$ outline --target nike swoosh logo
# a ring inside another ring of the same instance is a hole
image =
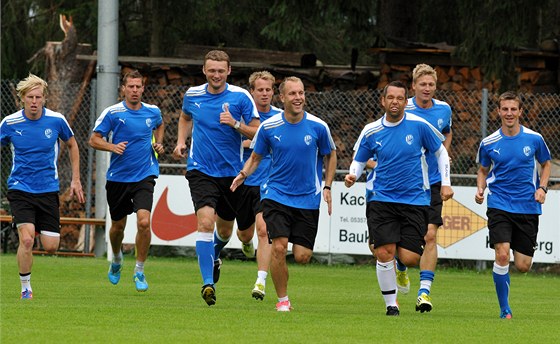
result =
[[[163,240],[177,240],[197,231],[197,219],[195,213],[186,215],[178,215],[172,212],[169,208],[167,199],[168,187],[166,187],[158,201],[154,209],[152,216],[152,232],[159,238]]]

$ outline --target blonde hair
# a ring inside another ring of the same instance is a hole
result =
[[[43,96],[46,98],[48,85],[46,81],[39,77],[35,75],[30,73],[28,77],[22,80],[18,83],[16,88],[17,94],[21,101],[23,102],[26,94],[32,90],[38,87],[43,86]]]
[[[423,76],[428,75],[433,77],[437,84],[437,73],[434,68],[426,64],[418,64],[413,70],[412,75],[413,79],[413,83],[416,83],[416,80]]]
[[[299,82],[303,84],[302,80],[300,78],[293,76],[289,76],[291,77],[286,77],[279,86],[279,93],[282,94],[285,87],[286,82]]]
[[[251,91],[252,90],[254,90],[256,80],[261,79],[268,80],[266,81],[271,81],[273,86],[274,86],[275,82],[275,78],[270,72],[266,71],[259,71],[251,74],[249,78],[249,83]]]

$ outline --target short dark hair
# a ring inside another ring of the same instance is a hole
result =
[[[389,83],[383,88],[383,90],[381,96],[381,97],[385,97],[386,96],[388,87],[393,86],[391,87],[403,88],[405,91],[405,98],[408,98],[408,89],[406,85],[401,81],[393,81]]]
[[[142,79],[142,84],[143,86],[144,82],[142,74],[137,70],[133,70],[129,72],[128,72],[123,76],[122,81],[122,85],[126,85],[128,79],[138,79],[136,78]]]

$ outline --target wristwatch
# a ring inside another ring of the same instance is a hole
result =
[[[240,128],[240,126],[241,122],[239,121],[235,121],[234,128],[235,130],[236,128],[236,130]]]
[[[548,191],[548,188],[545,186],[539,186],[539,189],[542,189],[545,193],[545,195]]]

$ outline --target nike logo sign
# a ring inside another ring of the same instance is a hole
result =
[[[21,136],[22,136],[23,130],[15,130],[15,132]]]
[[[274,135],[274,138],[278,140],[280,143],[281,141],[281,135],[279,136]]]
[[[154,208],[152,216],[152,232],[159,238],[163,240],[174,240],[182,238],[197,231],[197,218],[195,213],[186,215],[178,215],[172,212],[169,208],[167,199],[168,191],[168,187],[166,187],[163,192]]]

